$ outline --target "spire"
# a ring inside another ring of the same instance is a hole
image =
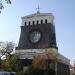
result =
[[[38,13],[40,13],[40,10],[39,12],[40,8],[38,3],[37,12]]]

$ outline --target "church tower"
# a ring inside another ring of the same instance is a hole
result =
[[[52,14],[53,13],[43,13],[37,12],[37,13],[23,17],[22,18],[21,32],[20,37],[19,44],[17,49],[40,49],[49,48],[53,48],[57,49],[56,39],[55,32],[54,17]]]
[[[20,35],[18,47],[16,49],[16,53],[19,53],[20,54],[20,58],[21,64],[23,67],[26,66],[30,65],[32,62],[33,57],[38,55],[41,54],[41,55],[47,53],[45,54],[49,53],[49,57],[50,61],[51,61],[50,65],[54,65],[55,66],[54,69],[56,73],[56,75],[69,75],[69,64],[70,60],[63,56],[59,53],[58,54],[58,49],[56,39],[55,26],[54,21],[54,17],[52,13],[42,13],[38,12],[27,16],[22,17],[21,29],[21,33]],[[52,61],[55,59],[59,60],[58,62],[54,63]],[[66,69],[67,69],[67,72],[63,70]],[[43,57],[46,59],[47,59],[46,57],[48,56]]]

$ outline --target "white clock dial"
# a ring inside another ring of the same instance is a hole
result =
[[[33,43],[37,43],[39,41],[41,37],[41,33],[37,31],[33,31],[35,32],[31,32],[30,37],[30,41]]]

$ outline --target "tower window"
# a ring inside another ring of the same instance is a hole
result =
[[[37,19],[37,24],[39,24],[39,21]]]
[[[43,24],[43,20],[41,20],[41,24]]]
[[[27,22],[25,22],[25,25],[27,25]]]
[[[33,24],[34,26],[35,22],[34,20],[32,24]]]
[[[30,26],[30,22],[29,20],[29,24]]]
[[[45,19],[45,23],[47,23],[47,19]]]

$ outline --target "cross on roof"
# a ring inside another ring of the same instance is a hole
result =
[[[37,13],[40,13],[40,10],[39,12],[40,8],[38,4]]]

